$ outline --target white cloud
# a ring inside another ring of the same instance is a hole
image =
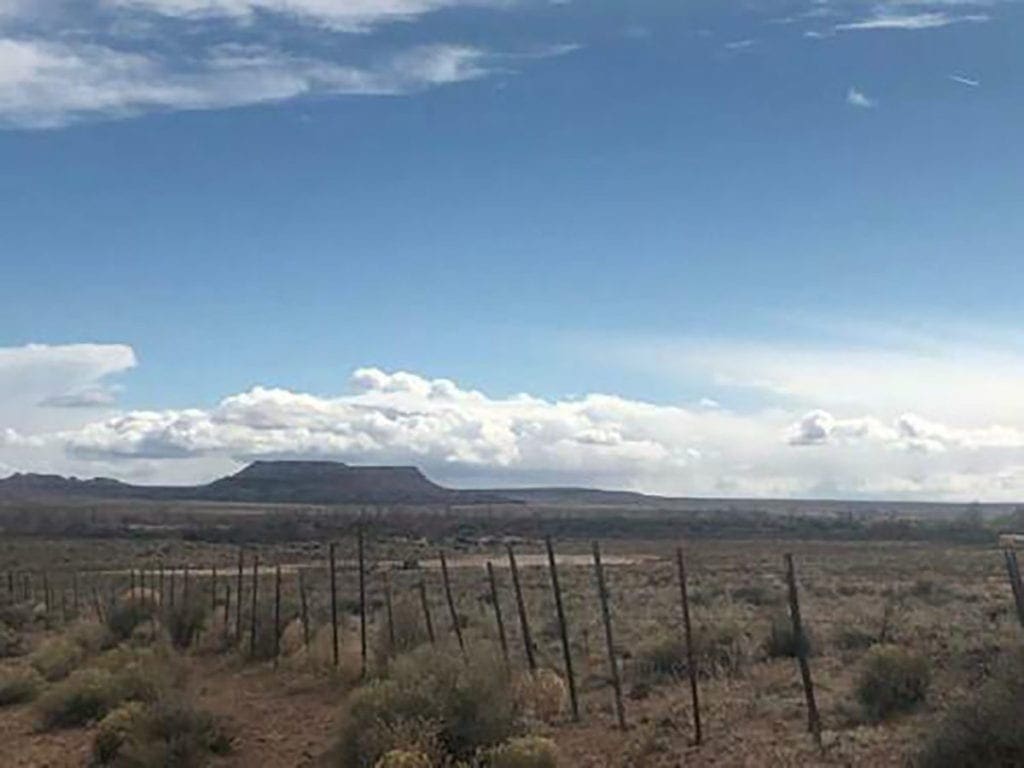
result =
[[[939,28],[959,23],[977,23],[990,21],[988,14],[953,14],[942,11],[934,11],[902,14],[884,10],[880,14],[855,21],[837,24],[834,28],[839,31],[858,31],[893,30],[914,31]]]
[[[258,46],[221,45],[209,51],[205,58],[185,66],[149,55],[119,51],[101,45],[56,42],[34,39],[0,39],[0,122],[23,127],[54,127],[88,116],[124,116],[157,109],[207,109],[278,101],[308,94],[399,94],[433,86],[478,78],[487,74],[487,55],[478,49],[456,46],[424,46],[401,52],[368,68],[350,67],[323,60],[298,57]]]
[[[865,109],[871,109],[877,107],[877,101],[869,97],[862,91],[854,87],[850,87],[847,92],[846,99],[847,104],[854,107]]]
[[[973,88],[981,87],[980,81],[961,75],[955,74],[951,74],[947,76],[950,81]]]
[[[459,6],[497,6],[508,4],[499,0],[104,0],[105,5],[115,8],[146,11],[166,17],[198,19],[217,17],[224,17],[250,23],[257,14],[272,14],[290,17],[303,22],[325,26],[337,31],[364,32],[379,24],[412,20],[425,14]]]

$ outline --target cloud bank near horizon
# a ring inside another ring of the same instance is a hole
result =
[[[0,469],[68,472],[84,475],[109,474],[126,479],[172,482],[206,479],[257,458],[323,458],[358,463],[418,464],[435,480],[465,486],[532,484],[585,485],[683,495],[880,497],[959,500],[1005,500],[1024,496],[1024,421],[965,423],[960,412],[951,423],[908,410],[889,415],[891,403],[879,401],[875,414],[843,405],[844,398],[820,398],[823,407],[809,408],[815,396],[787,397],[740,411],[704,397],[680,404],[659,404],[602,393],[554,399],[525,394],[496,398],[444,378],[429,378],[409,372],[362,368],[352,373],[349,391],[332,397],[259,386],[228,396],[211,408],[128,410],[117,407],[113,378],[137,365],[133,349],[122,345],[31,346],[0,349]],[[757,357],[749,354],[743,364],[767,394],[774,392],[769,370],[757,372]]]

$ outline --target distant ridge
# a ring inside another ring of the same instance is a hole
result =
[[[458,490],[446,488],[430,481],[418,468],[410,466],[351,466],[340,462],[322,461],[255,461],[237,473],[200,486],[139,486],[105,478],[83,480],[55,475],[15,474],[0,481],[0,501],[55,501],[80,499],[118,499],[204,501],[247,503],[306,504],[466,504],[515,503],[513,499],[496,492]]]

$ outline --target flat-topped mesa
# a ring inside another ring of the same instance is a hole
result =
[[[459,493],[436,484],[427,479],[418,468],[409,466],[353,466],[338,462],[320,461],[256,461],[234,475],[218,480],[199,490],[202,499],[216,500],[337,504],[350,503],[443,503],[455,501]]]

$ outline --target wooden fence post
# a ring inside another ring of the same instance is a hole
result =
[[[277,666],[280,653],[281,621],[281,567],[279,563],[275,567],[275,596],[274,619],[274,666]]]
[[[698,673],[694,651],[691,619],[689,607],[687,576],[682,547],[677,547],[676,553],[681,596],[681,601],[684,625],[684,635],[686,646],[687,667],[690,686],[693,712],[694,734],[695,734],[694,743],[699,746],[702,741],[702,733],[697,678]]]
[[[531,673],[536,671],[537,667],[527,613],[520,582],[519,573],[512,544],[508,544],[507,550],[510,566],[523,642],[529,669]]]
[[[1004,549],[1004,556],[1019,622],[1024,628],[1024,586],[1021,582],[1021,577],[1018,560],[1015,551],[1010,549]]]
[[[211,571],[211,611],[216,612],[217,596],[217,569],[214,564]]]
[[[175,608],[176,592],[176,586],[175,582],[176,578],[176,569],[172,566],[169,570],[168,586],[169,592],[169,599],[168,604],[171,609]]]
[[[389,653],[394,653],[396,642],[393,611],[392,590],[390,576],[388,571],[384,569],[383,574],[385,597],[385,604],[389,646]]]
[[[186,563],[183,569],[183,580],[182,601],[183,605],[188,606],[190,601],[190,574],[189,565]]]
[[[785,558],[791,618],[798,662],[806,699],[808,714],[808,728],[820,749],[822,744],[820,718],[815,699],[813,684],[807,653],[808,645],[804,631],[801,617],[793,558],[792,554],[786,553]]]
[[[557,567],[551,537],[547,536],[545,540],[552,586],[554,597],[562,647],[566,674],[569,690],[573,721],[579,721],[580,715],[571,650],[568,635],[568,630],[558,575]]]
[[[333,663],[336,668],[339,663],[339,648],[338,625],[337,602],[336,567],[335,548],[335,543],[331,542],[329,546],[330,598],[331,596],[331,611],[333,651]]]
[[[74,571],[72,574],[73,605],[74,614],[78,616],[80,609],[80,600],[79,589],[78,572]]]
[[[136,573],[133,567],[130,571],[130,598],[134,601],[136,597]],[[44,572],[44,589],[47,589],[45,585],[46,585],[46,575]]]
[[[361,677],[366,678],[368,663],[367,624],[366,588],[365,579],[365,555],[364,532],[362,524],[360,524],[357,533],[357,548],[359,575],[358,573],[359,592],[360,622]]]
[[[52,608],[51,591],[49,585],[48,573],[44,570],[43,573],[44,607],[48,617],[51,612]],[[134,571],[132,571],[133,583],[134,581]]]
[[[259,559],[258,554],[254,554],[252,570],[251,591],[252,591],[251,602],[250,643],[250,657],[255,658],[258,615],[258,567]]]
[[[242,608],[244,589],[243,573],[244,565],[244,549],[239,546],[237,569],[236,593],[235,597],[236,605],[235,638],[236,644],[240,644],[242,637]]]
[[[231,601],[231,585],[229,580],[225,578],[225,598],[223,612],[223,642],[226,649],[230,637],[229,628]]]
[[[610,671],[614,690],[617,719],[620,727],[625,730],[627,726],[622,698],[621,683],[618,666],[615,656],[613,633],[606,585],[600,552],[599,542],[593,541],[593,556],[599,596],[602,612]]]
[[[465,657],[465,647],[459,618],[454,601],[449,578],[449,573],[444,552],[439,550],[443,584],[447,603],[449,610],[452,628],[456,636],[460,649]]]
[[[491,597],[499,639],[501,649],[506,668],[510,667],[510,661],[507,640],[497,586],[496,577],[491,561],[486,561],[486,567],[490,588]]]
[[[163,562],[161,560],[158,564],[158,590],[161,610],[165,606],[166,602],[165,586],[165,582]]]
[[[310,643],[310,634],[308,610],[307,596],[303,574],[301,567],[297,570],[298,576],[298,585],[300,600],[301,619],[303,630],[303,635],[304,645],[308,651]]]
[[[15,603],[14,575],[14,571],[8,569],[7,574],[8,598],[11,603]]]
[[[435,643],[435,636],[428,597],[426,588],[425,579],[421,578],[419,585],[419,590],[422,610],[424,615],[425,626],[429,640],[432,645]]]

